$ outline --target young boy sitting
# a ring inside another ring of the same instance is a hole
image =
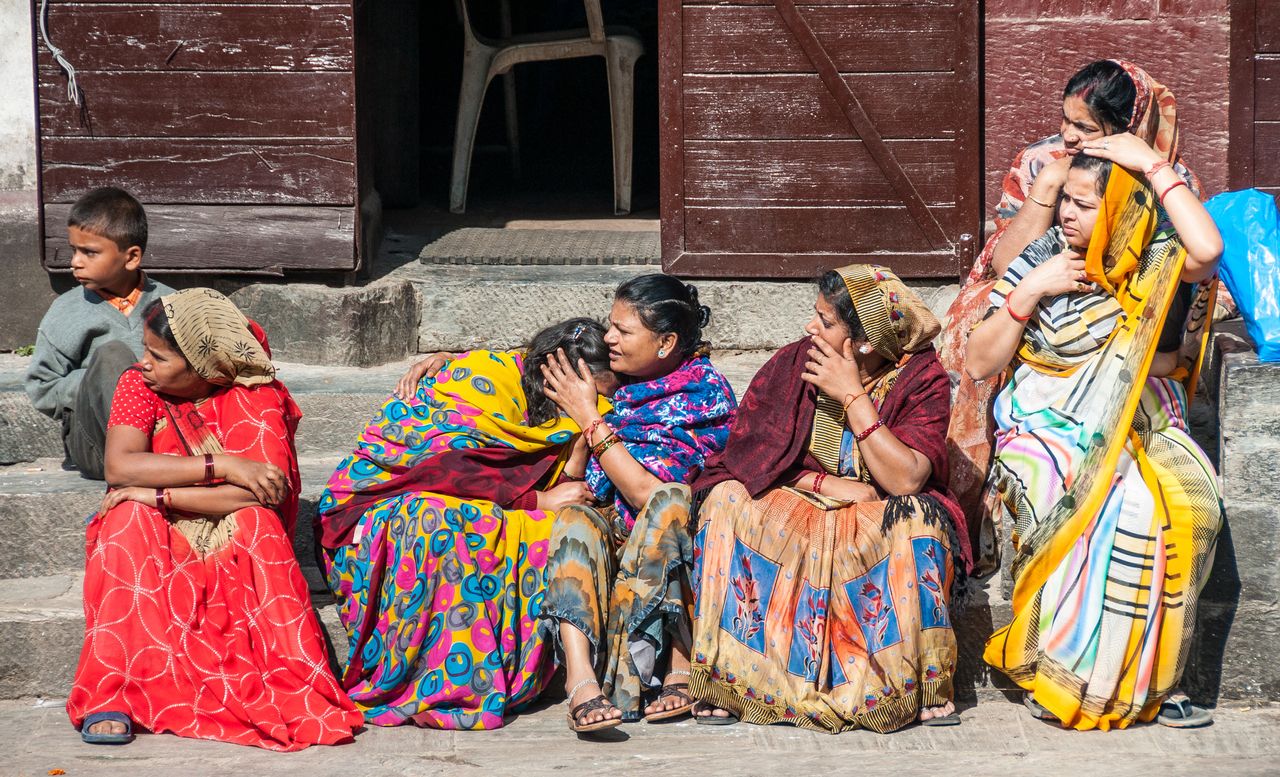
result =
[[[68,239],[72,250],[71,269],[80,287],[58,296],[40,323],[33,359],[24,382],[26,391],[37,410],[62,422],[63,437],[67,455],[85,477],[102,480],[105,433],[117,380],[142,355],[142,312],[151,301],[174,290],[147,277],[140,268],[147,239],[147,218],[139,201],[121,189],[106,186],[87,193],[73,205],[68,218]]]

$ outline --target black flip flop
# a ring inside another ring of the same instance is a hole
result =
[[[1172,728],[1197,728],[1207,726],[1213,722],[1212,714],[1208,710],[1193,705],[1188,697],[1180,695],[1175,698],[1166,699],[1161,705],[1159,714],[1156,719],[1158,724]]]
[[[961,724],[961,720],[958,711],[954,711],[948,715],[919,720],[922,726],[933,727],[943,727],[956,726]]]
[[[1023,698],[1023,703],[1035,719],[1050,722],[1060,722],[1059,718],[1036,701],[1031,693],[1026,693]]]
[[[691,711],[693,715],[695,722],[700,725],[723,726],[733,725],[739,722],[739,718],[731,713],[724,716],[708,715],[697,715],[699,705],[706,704],[705,702],[697,702]]]
[[[111,711],[90,713],[84,719],[81,725],[82,742],[92,744],[121,745],[131,743],[134,738],[132,721],[125,713]],[[123,723],[127,730],[122,733],[92,733],[89,729],[96,724],[109,721]]]

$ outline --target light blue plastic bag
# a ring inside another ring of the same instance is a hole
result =
[[[1260,362],[1280,362],[1280,228],[1275,197],[1255,189],[1220,194],[1207,201],[1206,207],[1221,233],[1226,248],[1220,262],[1219,275],[1234,299],[1245,321],[1247,330],[1257,349]]]

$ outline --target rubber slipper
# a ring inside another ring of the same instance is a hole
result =
[[[132,742],[134,738],[132,722],[128,716],[121,712],[105,711],[90,714],[85,717],[81,726],[82,741],[91,744],[123,745]],[[126,731],[122,733],[91,733],[89,729],[94,725],[107,721],[124,723]]]
[[[1038,703],[1030,693],[1024,694],[1023,703],[1035,719],[1050,722],[1060,722],[1059,718]]]
[[[1206,726],[1213,722],[1212,714],[1208,710],[1193,705],[1188,697],[1182,696],[1165,700],[1161,705],[1159,714],[1156,720],[1159,724],[1172,728],[1196,728]]]
[[[702,709],[707,709],[710,705],[706,707],[700,707],[701,702],[694,705],[692,712],[696,723],[700,725],[723,726],[732,725],[739,722],[739,718],[731,713],[724,716],[708,715],[698,715],[697,712]]]
[[[576,733],[588,733],[617,727],[622,723],[621,719],[606,719],[591,723],[579,723],[580,719],[586,715],[597,710],[602,710],[614,706],[610,700],[602,694],[598,695],[572,708],[568,715],[569,728]]]
[[[920,721],[921,726],[936,727],[946,727],[960,725],[961,721],[959,714],[954,711],[948,715],[921,720]]]

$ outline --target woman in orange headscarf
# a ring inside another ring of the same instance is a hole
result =
[[[1187,432],[1187,411],[1205,341],[1212,294],[1177,308],[1190,286],[1212,280],[1223,243],[1211,218],[1163,153],[1129,132],[1082,142],[1082,153],[1071,160],[1056,211],[1058,224],[1028,246],[1009,264],[988,296],[986,318],[970,335],[965,368],[970,378],[980,382],[1002,373],[1010,377],[994,401],[995,457],[989,483],[1002,518],[1013,526],[1013,619],[988,640],[983,658],[1027,690],[1026,703],[1035,715],[1078,730],[1119,728],[1154,719],[1174,727],[1204,725],[1210,715],[1176,692],[1193,634],[1197,597],[1208,575],[1222,515],[1213,465]],[[1159,138],[1169,129],[1158,119]]]
[[[1060,133],[1034,142],[1019,153],[1003,182],[1001,199],[994,215],[997,230],[987,241],[961,291],[946,314],[940,349],[941,362],[958,382],[948,439],[952,488],[967,514],[977,573],[989,572],[998,566],[998,527],[990,521],[995,495],[983,489],[991,459],[992,429],[991,406],[999,381],[975,383],[964,372],[967,337],[987,311],[990,291],[1014,258],[1055,224],[1057,206],[1070,164],[1086,143],[1126,132],[1139,138],[1164,160],[1198,198],[1203,192],[1198,178],[1183,162],[1179,152],[1176,102],[1172,93],[1131,62],[1099,59],[1074,74],[1064,89]],[[1171,317],[1186,316],[1193,289],[1183,288]],[[1202,302],[1216,281],[1210,280],[1194,290]]]

